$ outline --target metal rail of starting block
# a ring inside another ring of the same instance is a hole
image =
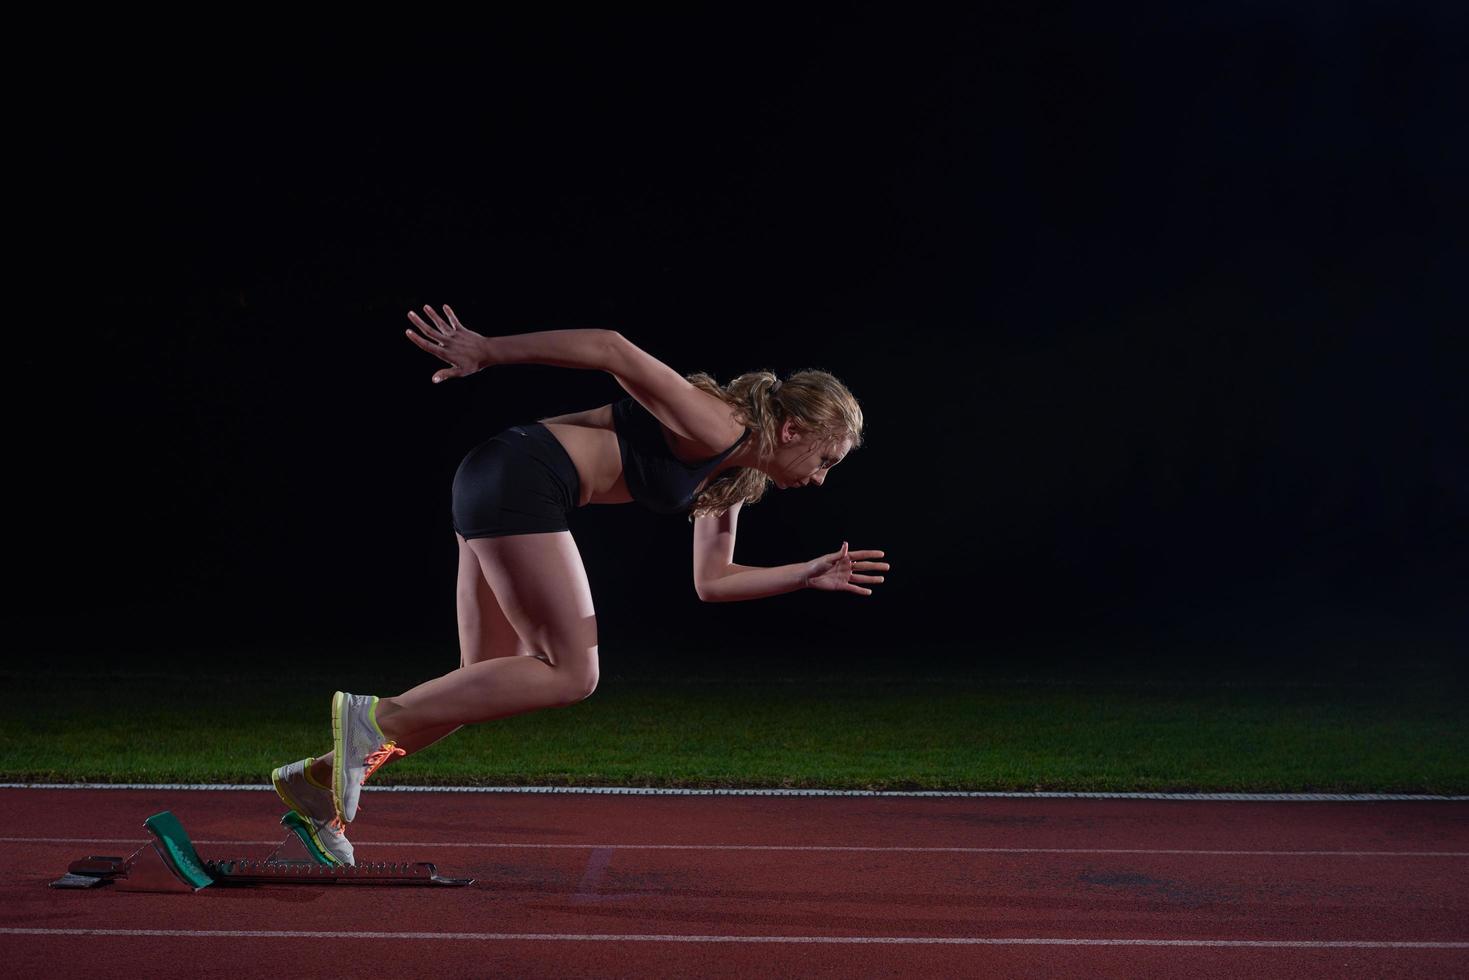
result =
[[[339,865],[312,843],[309,825],[295,812],[288,812],[281,821],[292,833],[264,859],[201,860],[183,826],[169,810],[151,816],[144,824],[152,839],[127,857],[91,856],[72,862],[66,875],[50,883],[51,888],[93,888],[111,883],[120,891],[192,893],[211,885],[308,885],[353,884],[466,886],[475,880],[440,876],[433,862],[371,862],[354,865]]]

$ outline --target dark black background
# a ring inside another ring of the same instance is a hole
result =
[[[1464,18],[1455,4],[1205,4],[747,7],[547,13],[466,23],[233,24],[225,28],[132,19],[39,38],[19,102],[23,252],[11,341],[15,611],[29,650],[57,649],[129,665],[164,652],[370,644],[457,662],[449,482],[463,452],[508,424],[603,404],[624,394],[610,374],[511,365],[436,387],[437,361],[403,337],[406,310],[451,303],[467,326],[489,335],[568,327],[614,327],[682,373],[823,367],[844,379],[865,408],[867,441],[818,488],[771,492],[742,515],[737,561],[764,566],[803,561],[840,547],[885,549],[894,569],[872,597],[805,592],[731,605],[700,604],[691,586],[690,525],[631,505],[577,510],[572,523],[597,603],[603,668],[678,663],[756,671],[795,661],[889,664],[899,671],[1062,647],[1121,660],[1161,649],[1176,657],[1306,656],[1365,638],[1383,659],[1464,641],[1469,483],[1466,455]]]

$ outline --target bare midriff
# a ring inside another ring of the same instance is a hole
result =
[[[615,504],[632,502],[632,498],[625,481],[616,431],[612,423],[612,408],[610,404],[595,409],[539,420],[559,441],[573,462],[580,481],[579,507],[590,503]]]
[[[632,499],[625,480],[617,434],[612,418],[612,404],[593,409],[539,420],[559,441],[573,462],[580,480],[580,499],[577,505],[630,503]],[[664,436],[676,458],[690,463],[715,455],[718,451],[701,455],[698,448],[677,446],[665,426]],[[712,475],[700,484],[700,490],[712,479]]]

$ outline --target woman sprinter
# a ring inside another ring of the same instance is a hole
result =
[[[573,329],[488,337],[465,328],[446,304],[442,315],[425,305],[426,321],[410,311],[409,340],[451,366],[432,375],[435,383],[505,364],[532,363],[609,372],[631,397],[582,412],[511,426],[469,451],[452,480],[451,511],[459,557],[457,607],[461,666],[391,698],[335,692],[332,704],[333,751],[277,768],[271,778],[284,803],[310,823],[322,861],[355,863],[344,829],[356,816],[361,785],[388,759],[418,751],[462,726],[581,701],[596,689],[599,674],[597,629],[592,594],[566,515],[577,506],[638,502],[659,513],[687,514],[693,525],[693,579],[702,601],[723,602],[760,598],[807,588],[868,596],[890,568],[881,550],[838,551],[804,562],[769,568],[734,564],[737,519],[742,505],[759,501],[771,481],[781,489],[819,485],[862,440],[863,414],[848,388],[828,372],[804,369],[781,381],[768,370],[743,374],[721,388],[707,373],[682,376],[613,330]]]

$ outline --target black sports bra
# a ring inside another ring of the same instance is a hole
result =
[[[633,499],[657,513],[683,513],[694,502],[696,488],[714,468],[743,443],[750,433],[748,428],[735,443],[717,456],[698,464],[685,464],[673,455],[663,435],[660,421],[634,398],[628,397],[614,403],[612,415],[628,489]]]

